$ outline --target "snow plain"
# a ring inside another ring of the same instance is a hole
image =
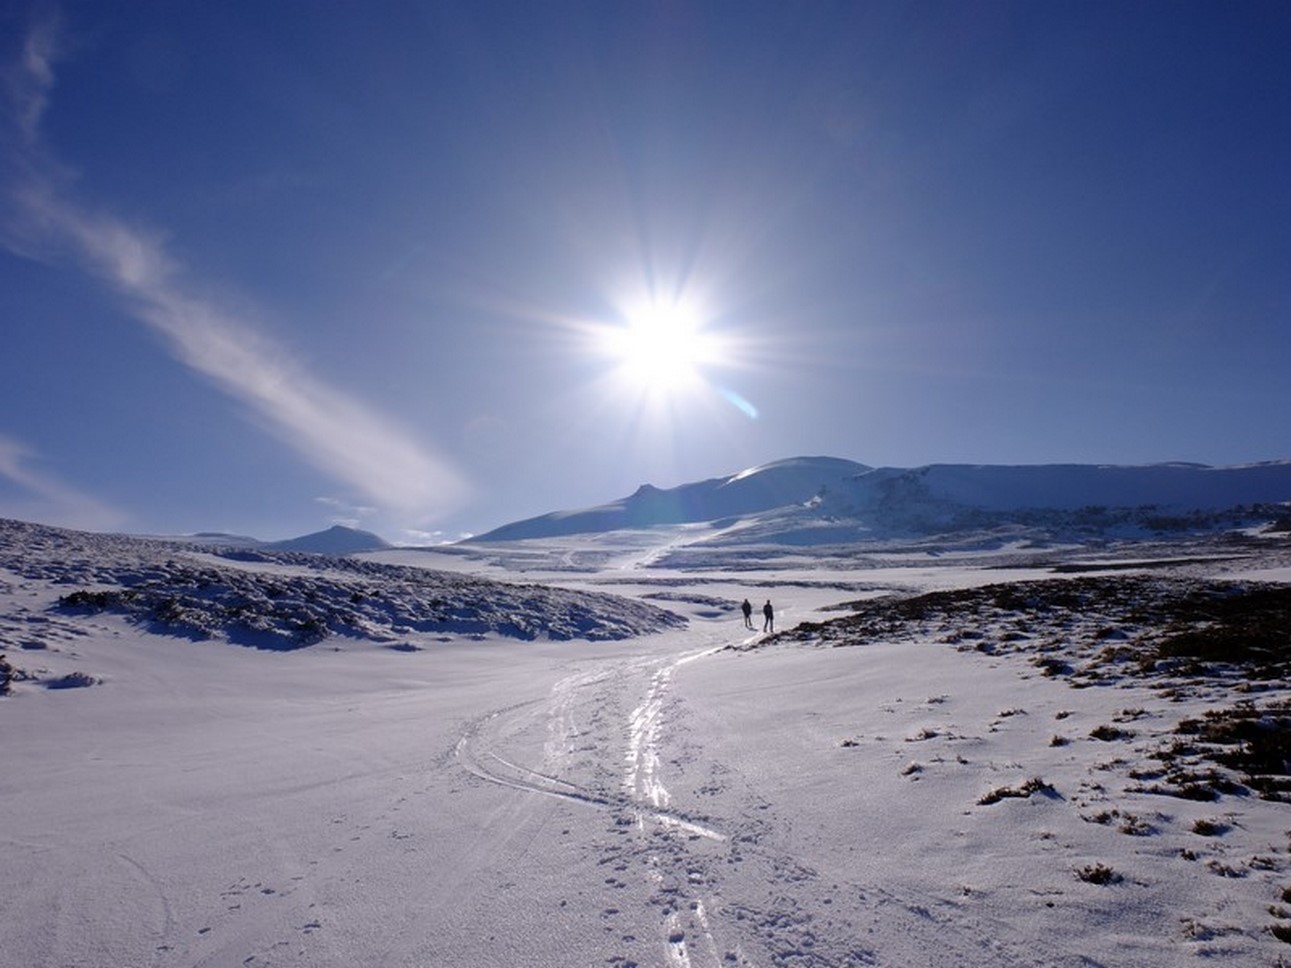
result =
[[[53,547],[35,567],[30,549],[9,547],[0,570],[0,642],[16,676],[0,705],[0,850],[0,966],[614,966],[1275,965],[1291,953],[1291,810],[1243,789],[1206,802],[1148,790],[1145,781],[1181,721],[1233,703],[1240,682],[1196,682],[1186,691],[1113,669],[1093,686],[1043,672],[1025,650],[977,648],[1017,637],[988,614],[963,638],[911,627],[880,641],[833,642],[809,634],[773,638],[745,629],[737,602],[774,600],[780,630],[849,614],[843,602],[1056,577],[1055,564],[1090,561],[1084,548],[893,554],[857,565],[799,548],[792,559],[744,560],[739,570],[651,567],[687,535],[680,527],[633,535],[364,555],[364,562],[595,592],[588,611],[662,607],[688,624],[598,641],[511,638],[494,630],[415,622],[330,635],[304,647],[250,647],[165,628],[108,610],[59,607],[59,597],[89,587]],[[1110,575],[1291,579],[1291,547],[1279,537],[1226,556],[1174,545],[1168,569],[1098,549]],[[287,593],[308,577],[297,560],[227,558],[176,546],[158,571],[272,574]],[[107,562],[162,553],[114,539],[88,545]],[[1264,681],[1245,699],[1270,706],[1288,699],[1285,680]],[[353,577],[343,571],[301,595],[342,594]],[[648,629],[653,611],[631,612]]]

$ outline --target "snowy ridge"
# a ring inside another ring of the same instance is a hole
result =
[[[865,465],[833,457],[793,458],[749,469],[729,476],[663,489],[644,483],[633,495],[608,504],[584,510],[555,512],[503,526],[471,539],[475,542],[506,541],[713,521],[755,514],[808,501],[824,487],[837,486],[848,479],[871,470]]]
[[[850,480],[843,497],[867,509],[882,510],[886,504],[919,501],[991,512],[1039,510],[1072,511],[1083,509],[1152,509],[1163,514],[1213,511],[1246,506],[1291,501],[1291,460],[1257,464],[1222,467],[1180,463],[1136,466],[1100,465],[931,465],[916,469],[882,468]]]
[[[1135,466],[1062,464],[1009,466],[936,464],[914,469],[874,468],[834,458],[796,458],[742,471],[735,475],[663,490],[645,485],[628,498],[592,509],[554,513],[507,525],[472,539],[473,543],[521,540],[705,522],[714,530],[703,538],[719,544],[756,543],[811,545],[856,543],[902,536],[936,535],[1017,526],[1047,537],[1140,536],[1244,527],[1285,516],[1291,497],[1291,460],[1223,467],[1181,463]]]
[[[235,643],[276,650],[299,649],[335,636],[398,645],[417,635],[500,636],[523,639],[619,639],[685,624],[677,615],[647,604],[600,593],[567,591],[322,555],[255,549],[177,547],[170,542],[77,532],[0,519],[0,567],[16,575],[67,587],[60,600],[64,613],[111,612],[156,631],[198,639],[223,638]]]

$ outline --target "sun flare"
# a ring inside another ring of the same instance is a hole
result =
[[[699,315],[685,306],[674,304],[651,304],[627,315],[624,324],[609,331],[607,338],[609,354],[619,362],[622,374],[631,383],[650,392],[669,392],[695,383],[701,379],[700,369],[706,364],[718,362],[718,347],[713,337],[705,332]]]
[[[672,433],[685,427],[676,421],[714,412],[730,406],[750,420],[758,420],[759,410],[739,392],[724,383],[723,373],[750,368],[745,355],[749,344],[733,332],[730,321],[720,312],[713,312],[707,300],[691,293],[660,297],[652,293],[610,300],[615,310],[613,319],[585,320],[574,323],[583,351],[593,357],[597,368],[596,386],[606,401],[622,407],[643,425],[666,428]]]

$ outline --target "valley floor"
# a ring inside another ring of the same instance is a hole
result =
[[[9,661],[36,674],[0,701],[0,966],[606,966],[1083,965],[1278,964],[1291,950],[1274,932],[1291,925],[1291,812],[1248,791],[1207,802],[1147,791],[1142,776],[1180,721],[1232,700],[1205,689],[1180,698],[1127,674],[1081,689],[1021,657],[920,637],[839,648],[747,632],[734,601],[774,599],[781,628],[834,615],[819,609],[890,588],[960,587],[1033,574],[923,565],[837,575],[616,576],[615,588],[688,615],[688,629],[604,643],[410,638],[404,651],[338,638],[299,651],[274,652],[152,635],[109,615],[68,615],[51,608],[62,588],[14,574],[0,574]],[[96,686],[51,690],[38,684],[78,671]],[[1271,683],[1251,701],[1286,700],[1285,683]],[[565,579],[608,589],[605,575]]]

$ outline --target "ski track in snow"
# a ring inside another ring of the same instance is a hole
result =
[[[497,710],[467,727],[453,751],[460,764],[476,778],[505,788],[568,801],[614,813],[618,827],[630,827],[643,846],[646,884],[651,893],[665,897],[676,893],[670,882],[672,859],[657,849],[655,833],[658,829],[689,839],[723,843],[728,837],[712,826],[669,810],[670,797],[663,780],[661,744],[668,687],[677,668],[714,653],[717,648],[707,648],[675,657],[635,660],[617,669],[576,673],[557,681],[548,699]],[[578,701],[586,692],[614,680],[616,685],[625,679],[632,684],[647,683],[644,698],[627,716],[625,766],[619,791],[592,790],[556,774],[560,764],[579,751],[586,730],[579,727],[584,713]],[[705,968],[724,964],[701,896],[690,897],[686,910],[668,903],[659,931],[667,963],[678,968]],[[543,768],[531,768],[515,762],[492,747],[493,737],[535,719],[546,719],[546,737]],[[741,956],[740,964],[751,964]]]
[[[851,895],[872,920],[898,926],[910,938],[906,964],[989,964],[1001,966],[1037,964],[1033,956],[1011,950],[1008,927],[977,914],[971,923],[944,898],[870,884],[824,885],[815,869],[771,846],[777,820],[755,796],[735,816],[715,819],[690,815],[674,808],[667,784],[669,759],[683,733],[675,720],[682,712],[671,688],[680,669],[714,656],[724,645],[710,644],[672,656],[627,659],[564,676],[544,699],[498,709],[466,726],[452,753],[462,768],[477,779],[511,791],[570,802],[609,815],[614,836],[601,844],[598,865],[614,872],[606,884],[647,897],[646,923],[628,932],[654,930],[659,952],[644,963],[625,955],[608,962],[621,968],[656,963],[674,968],[751,968],[755,966],[868,966],[885,964],[865,941],[854,918],[825,919],[810,912],[829,909],[831,894]],[[525,765],[501,748],[523,733],[544,735],[540,764]],[[617,740],[623,764],[617,787],[603,765],[614,757]],[[575,772],[587,773],[589,761],[599,768],[598,782],[572,778]],[[618,728],[608,726],[606,711],[618,708]],[[635,885],[623,880],[633,868],[640,879]],[[733,867],[739,874],[734,881],[725,871]],[[638,697],[629,709],[623,697]]]
[[[655,810],[637,810],[637,829],[644,836],[648,820],[676,825],[685,833],[721,842],[727,840],[724,835],[710,828],[680,820],[660,812],[668,807],[671,799],[662,777],[660,744],[663,725],[662,712],[670,683],[677,669],[687,663],[711,654],[717,650],[709,649],[667,660],[658,666],[650,678],[648,691],[642,702],[630,713],[623,789],[632,800],[650,804]],[[691,968],[695,965],[720,965],[721,959],[705,910],[702,896],[695,896],[690,907],[693,916],[685,919],[679,910],[669,910],[665,920],[668,959],[677,968]],[[664,860],[658,852],[649,853],[647,863],[650,880],[656,889],[663,889],[665,883]]]

